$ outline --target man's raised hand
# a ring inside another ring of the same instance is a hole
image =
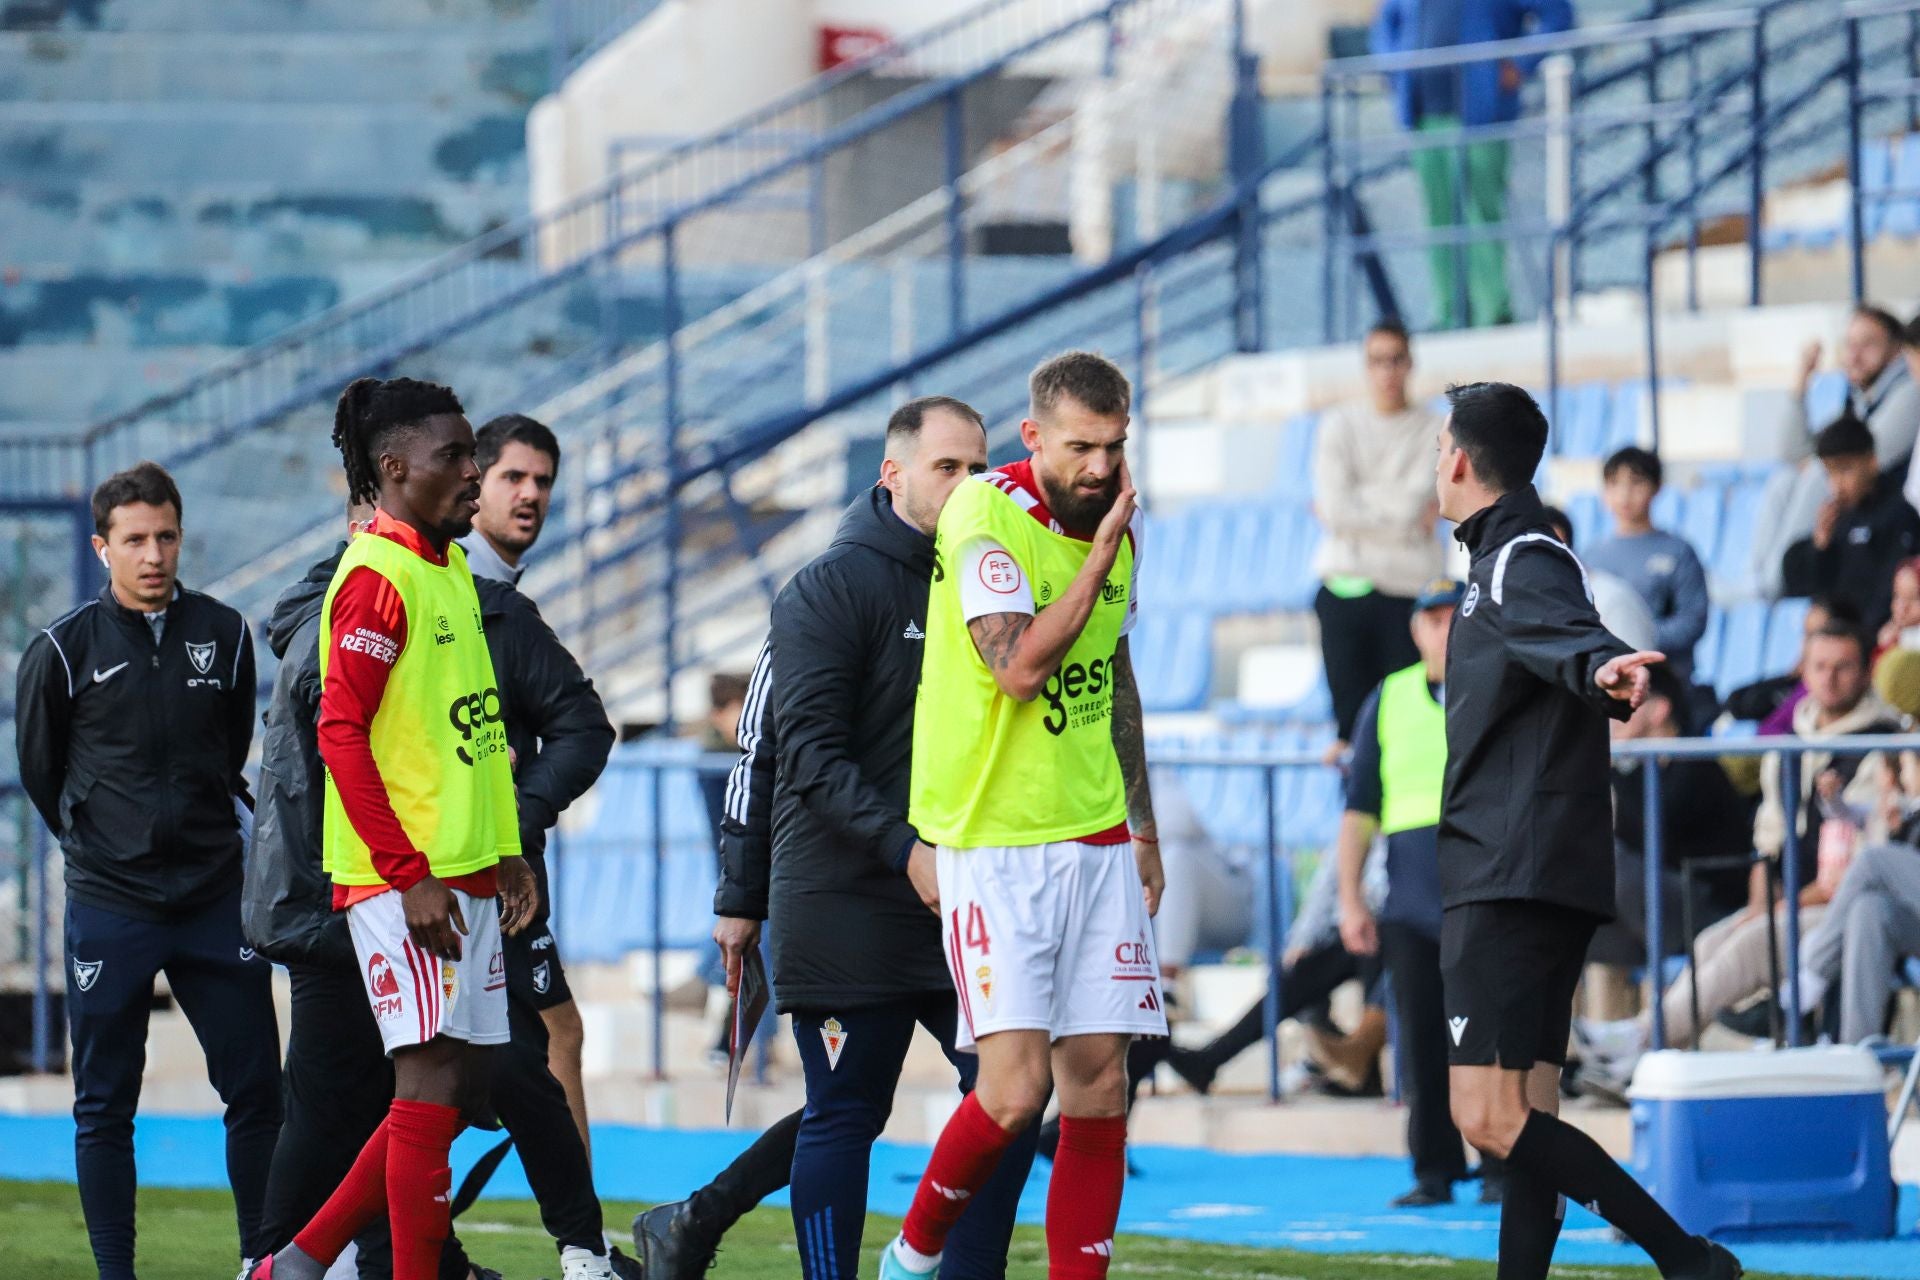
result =
[[[1666,661],[1664,653],[1649,651],[1639,651],[1618,657],[1608,662],[1596,673],[1595,682],[1600,691],[1617,700],[1626,702],[1636,711],[1645,701],[1650,689],[1650,666]]]

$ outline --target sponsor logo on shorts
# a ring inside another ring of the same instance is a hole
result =
[[[820,1033],[828,1058],[830,1071],[836,1070],[849,1035],[837,1018],[829,1017],[821,1026]]]
[[[453,961],[441,958],[441,987],[446,1004],[450,1005],[455,1002],[459,981],[458,968]]]
[[[368,986],[373,999],[373,1008],[377,1021],[383,1022],[399,1016],[403,1011],[404,1003],[400,995],[399,985],[388,958],[376,951],[368,960]]]
[[[75,980],[78,989],[83,992],[90,991],[95,984],[104,964],[104,961],[83,961],[76,956],[73,961]]]
[[[1449,1017],[1449,1027],[1454,1045],[1458,1047],[1462,1041],[1463,1034],[1469,1022],[1469,1018],[1463,1016]]]
[[[1144,1011],[1159,1012],[1161,1007],[1157,992],[1150,986],[1136,1008]]]
[[[1114,950],[1114,970],[1111,978],[1116,981],[1153,981],[1158,977],[1149,944],[1144,933],[1137,935],[1136,940],[1117,944]]]
[[[504,956],[502,951],[497,950],[490,956],[488,971],[488,980],[483,990],[488,992],[503,989],[506,984],[504,969]],[[448,998],[451,999],[451,991]]]
[[[532,983],[534,990],[537,994],[545,994],[549,991],[551,984],[551,973],[550,962],[542,961],[535,965],[532,971]]]

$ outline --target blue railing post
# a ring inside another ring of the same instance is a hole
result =
[[[1686,41],[1686,99],[1688,106],[1686,121],[1688,186],[1685,201],[1687,220],[1687,308],[1690,314],[1699,311],[1698,271],[1698,253],[1700,241],[1698,202],[1700,191],[1700,167],[1698,118],[1705,105],[1696,101],[1700,90],[1699,36],[1690,33]]]
[[[665,519],[666,574],[663,582],[664,608],[663,626],[662,725],[670,732],[674,724],[673,689],[677,655],[678,562],[681,537],[680,375],[678,334],[681,324],[677,253],[677,222],[669,221],[663,230],[662,248],[665,336],[663,359],[663,408],[666,464]]]
[[[651,926],[652,978],[652,1070],[655,1080],[665,1079],[664,956],[665,831],[664,808],[666,800],[662,765],[656,760],[652,767],[652,838],[653,848]]]
[[[1786,1038],[1789,1048],[1801,1045],[1798,987],[1799,961],[1800,828],[1800,772],[1803,762],[1797,752],[1787,751],[1781,755],[1780,785],[1785,823],[1785,842],[1782,855],[1781,879],[1785,926],[1783,939],[1785,991],[1787,998],[1783,1012],[1786,1023]]]
[[[1261,225],[1258,177],[1263,157],[1258,62],[1247,41],[1245,0],[1235,0],[1233,11],[1233,69],[1236,87],[1229,117],[1228,148],[1238,200],[1238,215],[1235,240],[1235,348],[1243,354],[1264,349],[1261,256]]]
[[[1764,145],[1765,96],[1764,91],[1767,49],[1765,35],[1767,9],[1763,5],[1757,12],[1752,35],[1751,66],[1750,70],[1751,94],[1749,117],[1749,138],[1750,158],[1748,200],[1749,306],[1760,306],[1763,289]]]
[[[1645,347],[1647,361],[1647,385],[1646,402],[1648,406],[1652,450],[1658,454],[1661,444],[1661,422],[1659,404],[1659,361],[1656,316],[1657,310],[1655,266],[1656,260],[1654,237],[1649,228],[1644,259]]]
[[[1844,19],[1846,45],[1845,72],[1847,95],[1847,170],[1849,182],[1849,259],[1851,298],[1856,305],[1864,299],[1864,223],[1862,201],[1860,156],[1862,141],[1861,114],[1862,108],[1859,18],[1849,16]]]
[[[962,332],[965,322],[965,231],[960,180],[964,171],[965,136],[962,93],[956,86],[947,93],[944,123],[945,183],[948,192],[947,213],[950,335],[956,336]]]
[[[1323,228],[1322,277],[1322,341],[1330,345],[1335,339],[1335,244],[1340,223],[1336,210],[1336,163],[1335,152],[1337,141],[1334,104],[1334,74],[1323,69],[1321,80],[1321,108],[1320,112]]]
[[[49,912],[50,889],[48,884],[50,835],[35,815],[29,818],[33,847],[34,977],[33,982],[31,1059],[34,1072],[44,1074],[51,1070],[52,1056],[51,996],[47,974],[51,952],[50,939],[51,922]]]
[[[1267,965],[1269,982],[1262,1006],[1267,1055],[1269,1101],[1280,1102],[1280,1051],[1277,1033],[1281,1003],[1282,965],[1285,926],[1282,918],[1280,880],[1282,873],[1279,845],[1275,765],[1262,765],[1261,770],[1263,783],[1266,854]]]
[[[1643,761],[1644,817],[1642,841],[1644,860],[1645,923],[1651,1020],[1651,1045],[1654,1050],[1664,1049],[1668,1040],[1663,1006],[1665,949],[1664,942],[1662,787],[1659,758],[1651,758]]]

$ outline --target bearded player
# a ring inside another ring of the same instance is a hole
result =
[[[457,398],[445,387],[407,379],[360,379],[345,389],[336,412],[334,442],[342,451],[351,501],[378,503],[372,526],[346,548],[322,605],[318,745],[327,770],[323,831],[325,864],[349,929],[396,1081],[392,1108],[334,1195],[292,1243],[258,1267],[254,1280],[320,1280],[349,1241],[382,1211],[390,1215],[394,1280],[434,1280],[450,1225],[450,1146],[486,1093],[484,1048],[510,1039],[502,935],[524,928],[537,908],[537,888],[520,852],[515,794],[501,707],[473,580],[455,539],[469,532],[480,494],[474,435]]]
[[[1030,377],[1030,413],[1020,429],[1031,458],[960,484],[940,517],[915,729],[909,822],[937,849],[937,882],[945,945],[963,1013],[957,1044],[979,1053],[977,1084],[942,1131],[902,1229],[881,1257],[881,1280],[936,1275],[947,1234],[1015,1138],[1036,1120],[1057,1084],[1063,1118],[1045,1220],[1052,1280],[1094,1280],[1107,1276],[1125,1173],[1126,1051],[1133,1035],[1166,1035],[1150,922],[1164,883],[1147,780],[1142,713],[1125,637],[1136,615],[1134,497],[1125,461],[1131,387],[1117,367],[1099,355],[1072,351],[1042,364]]]

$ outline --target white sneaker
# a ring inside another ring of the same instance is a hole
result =
[[[562,1251],[563,1280],[618,1280],[608,1257],[596,1255],[584,1248],[576,1246],[566,1246]]]
[[[1637,1019],[1606,1021],[1580,1018],[1574,1021],[1575,1037],[1588,1056],[1613,1061],[1621,1059],[1635,1059],[1646,1049],[1646,1033]]]

